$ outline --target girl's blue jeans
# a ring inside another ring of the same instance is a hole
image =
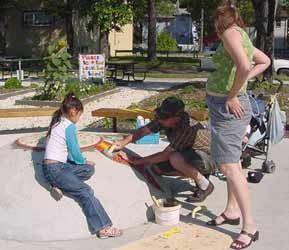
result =
[[[92,188],[84,182],[90,178],[94,173],[94,166],[86,164],[82,165],[76,165],[71,163],[67,163],[57,162],[58,163],[43,164],[43,173],[48,182],[53,186],[57,187],[63,191],[66,195],[74,199],[79,203],[82,208],[87,220],[90,229],[93,234],[104,228],[112,225],[111,220],[98,199],[94,195]]]

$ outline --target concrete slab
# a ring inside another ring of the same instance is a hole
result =
[[[0,148],[0,157],[2,160],[3,171],[0,177],[0,229],[0,238],[12,240],[36,240],[40,241],[76,239],[89,237],[90,235],[85,218],[80,208],[76,202],[70,198],[64,197],[61,201],[57,202],[51,197],[48,191],[49,186],[43,176],[41,162],[43,158],[43,152],[32,151],[23,149],[11,144],[11,138],[9,138],[9,143]],[[142,176],[131,168],[121,164],[112,161],[96,151],[90,151],[83,153],[87,158],[97,163],[96,166],[95,175],[87,182],[94,190],[96,195],[100,200],[116,226],[122,228],[126,228],[133,227],[146,222],[153,217],[151,196],[152,194],[158,197],[163,196],[161,192],[152,187],[147,184]],[[165,147],[165,143],[161,142],[158,146],[131,145],[144,154],[150,154],[156,151],[161,147]]]
[[[70,208],[74,214],[69,218],[77,222],[76,228],[82,233],[86,226],[84,221],[78,222],[81,218],[81,212],[77,209],[76,205],[68,204],[68,200],[57,202],[51,199],[53,206],[50,206],[49,201],[42,205],[42,202],[36,199],[49,196],[45,190],[41,191],[38,183],[33,184],[29,191],[38,191],[31,192],[29,197],[24,183],[28,180],[36,182],[32,174],[29,179],[25,177],[25,165],[19,164],[15,168],[15,162],[22,162],[26,160],[19,156],[19,151],[6,147],[1,147],[0,151],[6,151],[0,155],[2,162],[2,173],[13,183],[19,188],[12,187],[6,179],[1,176],[0,185],[0,223],[3,222],[5,216],[10,216],[10,224],[14,220],[16,226],[18,219],[22,227],[30,233],[28,234],[41,235],[43,231],[50,233],[51,221],[47,222],[40,217],[36,217],[39,221],[35,223],[25,219],[30,225],[24,225],[23,218],[28,215],[31,216],[29,208],[39,215],[41,213],[46,216],[50,216],[55,213],[55,207],[58,207],[59,218],[62,222],[67,219],[65,214]],[[287,250],[288,240],[287,232],[289,225],[289,214],[288,210],[289,202],[289,193],[288,184],[289,172],[288,157],[289,140],[285,139],[279,144],[271,148],[270,157],[275,161],[277,168],[275,174],[266,174],[260,184],[249,184],[253,199],[253,207],[254,213],[260,234],[260,240],[249,248],[255,250]],[[76,250],[111,249],[120,247],[130,242],[146,238],[155,234],[168,230],[173,227],[163,227],[150,223],[141,223],[137,226],[131,227],[125,230],[123,237],[116,239],[104,240],[99,240],[94,237],[89,237],[87,231],[85,236],[80,239],[65,240],[57,241],[53,240],[41,242],[39,237],[32,240],[25,240],[21,241],[13,240],[3,240],[1,234],[0,246],[1,250],[29,250],[39,249],[44,250],[59,249]],[[216,187],[214,193],[203,203],[208,207],[208,211],[205,215],[195,219],[191,218],[190,212],[194,205],[183,202],[183,207],[181,220],[186,223],[192,223],[200,226],[206,228],[205,222],[212,216],[221,212],[224,207],[226,199],[225,191],[226,187],[226,183],[213,177],[212,180]],[[117,187],[124,191],[123,185],[128,185],[122,183],[122,178],[125,178],[126,182],[132,182],[136,184],[131,177],[130,173],[119,175],[120,168],[104,163],[105,169],[100,165],[96,172],[96,180],[102,182],[102,186],[108,185],[102,179],[108,178],[108,174],[105,170],[115,170],[112,172],[120,176],[118,178],[112,179],[118,183]],[[229,225],[212,229],[233,238],[239,231],[241,227],[227,226]],[[140,145],[132,145],[129,147],[143,154],[147,154],[157,149],[154,146],[141,148]],[[27,194],[26,199],[35,196],[35,203],[28,206],[26,201],[16,196],[17,192]],[[142,208],[138,210],[130,210],[130,215],[123,209],[119,215],[128,218],[133,215],[137,217],[137,213],[143,213]],[[10,206],[16,214],[22,213],[22,217],[13,218],[3,209],[8,206],[11,201]],[[64,233],[60,231],[60,235],[69,238],[73,235],[75,228],[69,228],[68,232]],[[253,168],[260,169],[263,161],[253,160]],[[104,204],[111,196],[112,190],[109,190],[103,198]],[[189,248],[183,248],[180,243],[177,249],[184,250]],[[1,225],[0,228],[1,233],[7,229]],[[139,194],[143,196],[147,189],[141,187],[140,190],[145,190],[145,192]],[[29,154],[26,154],[27,160],[29,163]],[[8,184],[8,188],[3,188],[4,184]],[[225,248],[216,248],[213,250],[220,250]],[[14,194],[17,199],[11,199]],[[112,211],[117,219],[117,213]],[[182,197],[179,197],[180,201],[184,201]],[[48,209],[53,208],[53,213]],[[9,156],[10,160],[4,160]],[[115,204],[121,204],[117,200]],[[60,207],[66,207],[65,211]],[[95,189],[97,193],[101,190]],[[31,165],[26,167],[31,169]],[[59,223],[60,227],[64,226]],[[122,210],[123,204],[120,207]]]

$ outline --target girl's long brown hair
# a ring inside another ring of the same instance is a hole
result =
[[[58,123],[60,122],[62,114],[63,115],[68,115],[70,110],[73,108],[74,108],[78,111],[84,112],[83,111],[83,105],[81,101],[77,98],[73,92],[70,92],[70,93],[66,95],[59,109],[55,111],[52,117],[52,119],[49,126],[47,134],[47,137],[50,136],[52,128]]]
[[[238,25],[239,27],[244,28],[245,26],[244,22],[238,11],[237,7],[233,4],[231,0],[226,0],[223,5],[219,6],[216,11],[215,16],[215,25],[217,33],[220,35],[227,29],[234,24]]]

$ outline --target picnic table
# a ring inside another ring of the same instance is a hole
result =
[[[131,119],[135,119],[139,116],[143,116],[145,118],[153,119],[153,115],[154,116],[152,111],[140,109],[127,109],[109,108],[102,108],[92,111],[92,116],[95,117],[104,117],[111,118],[113,122],[113,132],[117,132],[117,118],[124,118]]]
[[[25,58],[27,59],[11,57],[7,57],[5,58],[0,58],[0,68],[2,72],[2,79],[4,79],[4,73],[5,71],[9,71],[12,78],[13,72],[13,71],[17,71],[17,79],[19,80],[23,80],[24,76],[22,64],[24,62],[30,63],[41,62],[43,61],[43,59],[35,58]]]
[[[138,108],[134,109],[129,109],[109,108],[102,108],[92,111],[92,116],[95,117],[102,117],[111,118],[113,122],[113,132],[117,132],[117,118],[135,119],[139,116],[150,119],[154,119],[154,114],[153,110],[149,110],[139,109]],[[190,116],[194,119],[199,121],[203,121],[208,119],[208,112],[206,111],[199,111],[193,110],[190,112]]]
[[[118,75],[118,71],[120,71],[122,75],[122,79],[123,81],[126,76],[128,79],[129,82],[131,76],[134,81],[144,81],[146,77],[147,70],[141,69],[136,68],[135,65],[139,63],[133,60],[125,60],[123,61],[110,61],[106,63],[108,67],[107,68],[111,73],[110,77],[116,80]],[[136,74],[139,73],[143,74],[143,77],[139,79],[136,78]]]

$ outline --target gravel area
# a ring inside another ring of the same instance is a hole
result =
[[[78,124],[78,128],[83,128],[101,118],[91,116],[91,111],[100,108],[125,108],[129,106],[133,103],[137,103],[142,100],[150,97],[157,94],[159,92],[155,91],[139,90],[125,87],[121,87],[120,92],[110,95],[104,97],[100,100],[91,102],[85,105],[85,110]],[[15,129],[30,128],[47,127],[52,117],[24,117],[22,118],[0,118],[0,130],[10,130]],[[15,100],[19,99],[23,99],[25,97],[34,95],[32,92],[27,94],[21,95],[8,98],[4,100],[0,100],[0,108],[22,108],[27,107],[31,108],[31,106],[19,105],[14,105]]]

